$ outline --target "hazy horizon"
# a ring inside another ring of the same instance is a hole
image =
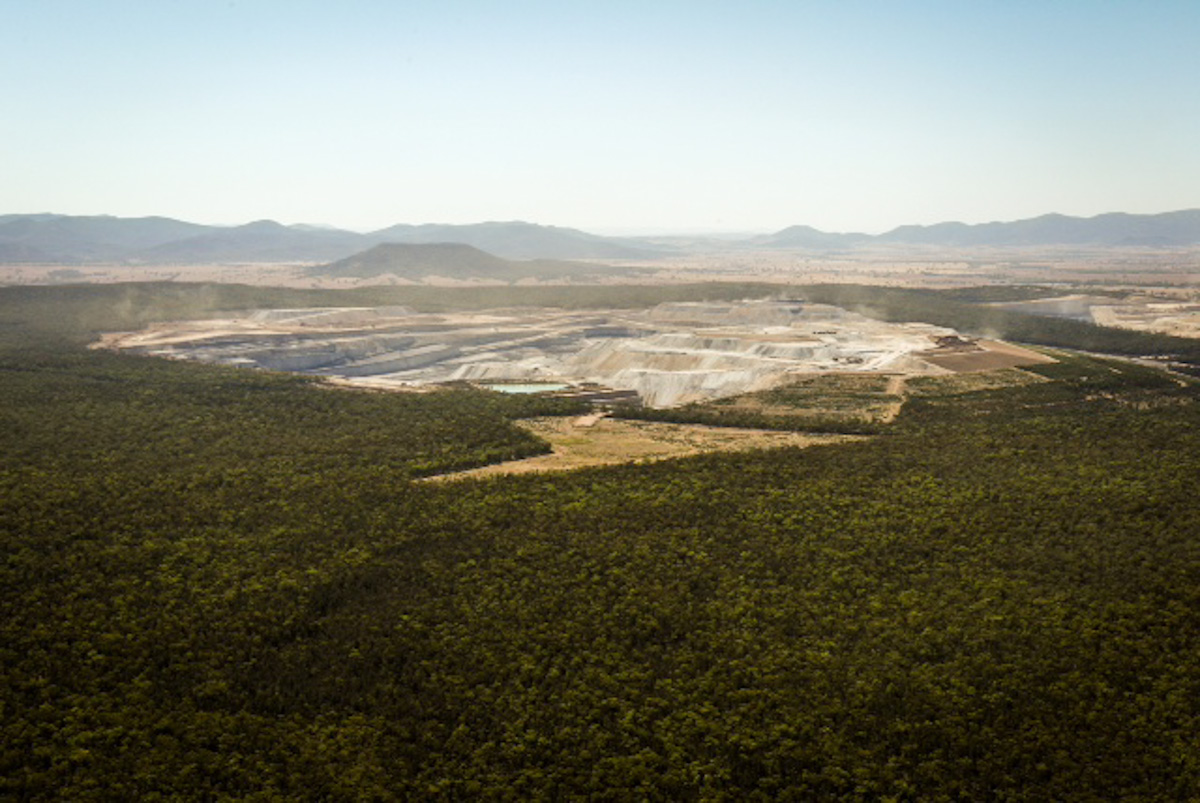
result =
[[[264,222],[276,223],[287,227],[369,234],[399,225],[422,226],[465,226],[495,224],[526,224],[569,229],[606,237],[623,238],[688,238],[737,239],[778,233],[788,228],[808,225],[800,221],[777,229],[756,228],[736,229],[703,229],[692,227],[659,228],[642,226],[628,226],[589,228],[567,224],[545,224],[535,220],[479,220],[450,223],[446,221],[400,221],[374,228],[340,226],[323,222],[282,220],[268,215],[240,221],[198,221],[167,215],[153,214],[133,216],[115,215],[105,212],[90,214],[71,215],[53,210],[16,212],[9,210],[0,210],[0,216],[16,216],[55,215],[65,217],[96,217],[133,220],[157,217],[223,228],[234,228]],[[964,221],[960,219],[947,219],[921,224],[899,224],[886,230],[872,231],[844,231],[818,230],[828,234],[860,234],[875,236],[886,234],[895,229],[911,225],[928,226],[963,223],[970,226],[990,224],[1012,224],[1021,220],[994,220]],[[1065,216],[1077,219],[1087,219],[1113,214],[1150,216],[1200,211],[1200,209],[1173,209],[1146,213],[1129,213],[1122,210],[1113,210],[1086,216]],[[1026,220],[1063,214],[1058,212],[1049,211],[1021,219]]]
[[[200,223],[234,225],[264,218],[368,232],[399,223],[525,221],[607,234],[716,234],[770,232],[801,223],[828,232],[882,233],[899,225],[1020,220],[1052,212],[1085,218],[1108,212],[1147,214],[1200,207],[1200,51],[1200,3],[1015,4],[754,2],[573,5],[539,2],[357,3],[267,2],[150,4],[104,0],[93,3],[9,3],[6,18],[14,35],[0,58],[9,82],[0,145],[10,158],[0,190],[0,211],[131,217],[159,215]]]

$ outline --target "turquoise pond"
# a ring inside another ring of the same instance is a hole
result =
[[[503,384],[491,384],[485,385],[488,389],[511,394],[529,394],[534,393],[565,390],[571,386],[563,383],[531,383],[525,384],[505,383]]]

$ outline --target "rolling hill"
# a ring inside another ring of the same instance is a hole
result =
[[[752,238],[745,243],[754,246],[772,248],[797,248],[817,250],[839,250],[870,242],[871,235],[852,233],[831,233],[822,231],[806,225],[795,225],[772,234]]]
[[[384,243],[344,259],[310,269],[310,274],[323,277],[344,277],[367,278],[391,274],[400,278],[417,281],[434,276],[453,279],[482,279],[508,282],[526,278],[575,278],[615,272],[612,267],[557,260],[508,260],[466,244],[456,243]]]
[[[991,246],[1060,245],[1137,246],[1166,247],[1200,244],[1200,210],[1188,210],[1154,215],[1106,214],[1088,218],[1080,218],[1054,214],[1008,223],[991,223],[972,225],[957,223],[945,223],[932,226],[902,226],[877,238],[885,242],[924,243],[943,245],[980,245]]]
[[[132,218],[46,214],[0,215],[0,263],[35,263],[80,264],[113,262],[187,264],[219,262],[322,262],[344,258],[376,245],[387,243],[465,243],[509,259],[628,259],[662,255],[663,247],[595,235],[574,229],[519,222],[492,222],[467,225],[397,225],[367,234],[328,227],[283,224],[268,219],[237,226],[209,226],[160,217]]]
[[[382,242],[401,243],[464,243],[508,259],[633,259],[661,256],[665,249],[618,238],[602,237],[571,228],[538,225],[519,221],[507,222],[489,222],[467,225],[426,224],[417,226],[399,225],[371,233],[368,237]]]
[[[162,217],[120,218],[109,216],[70,216],[46,214],[0,216],[0,262],[27,262],[42,261],[74,263],[128,259],[139,252],[200,235],[215,228]]]
[[[368,233],[308,225],[286,225],[266,219],[239,226],[209,226],[162,217],[129,218],[48,214],[0,215],[0,264],[39,263],[74,265],[103,263],[170,264],[301,262],[319,263],[343,259],[380,244],[465,244],[507,260],[648,259],[674,254],[738,248],[840,251],[877,245],[936,247],[1032,247],[1045,246],[1173,248],[1200,245],[1200,209],[1149,215],[1110,213],[1088,218],[1051,214],[1024,220],[975,224],[956,222],[901,226],[880,235],[825,232],[806,225],[791,226],[775,233],[729,241],[700,238],[624,238],[595,235],[576,229],[516,221],[453,225],[448,224],[396,225]]]
[[[1111,247],[1176,247],[1200,244],[1200,209],[1148,215],[1112,213],[1086,218],[1052,214],[1011,222],[994,222],[972,225],[959,222],[945,222],[932,225],[905,225],[879,235],[827,233],[807,226],[793,226],[772,234],[744,241],[747,246],[771,248],[803,248],[817,250],[838,250],[875,244],[883,244],[970,247],[1075,246]]]
[[[262,220],[236,227],[214,227],[194,237],[165,243],[137,254],[139,260],[153,262],[159,261],[185,263],[206,262],[283,262],[339,259],[362,248],[363,236],[356,233],[338,230],[324,230],[307,227],[291,227],[269,220]]]

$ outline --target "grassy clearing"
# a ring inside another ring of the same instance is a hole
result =
[[[808,446],[861,440],[859,436],[816,434],[615,419],[605,418],[595,422],[580,424],[580,419],[559,417],[541,417],[516,423],[537,437],[550,443],[553,453],[430,478],[436,480],[523,473],[564,471],[597,466],[649,462],[713,452]]]

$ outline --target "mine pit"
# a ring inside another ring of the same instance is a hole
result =
[[[156,356],[325,376],[341,384],[405,390],[463,381],[504,392],[559,393],[600,402],[634,401],[658,409],[769,389],[804,374],[842,372],[931,375],[1044,362],[1047,357],[1003,343],[967,340],[951,329],[922,323],[885,323],[833,306],[793,300],[665,303],[648,310],[569,311],[556,309],[511,309],[455,314],[418,313],[404,307],[285,309],[254,311],[220,319],[155,324],[139,332],[108,334],[96,345]]]
[[[1166,299],[1130,294],[1123,297],[1081,295],[1077,294],[1018,302],[1002,302],[991,304],[996,308],[1032,314],[1066,318],[1100,325],[1186,337],[1200,337],[1200,304],[1194,299]]]

